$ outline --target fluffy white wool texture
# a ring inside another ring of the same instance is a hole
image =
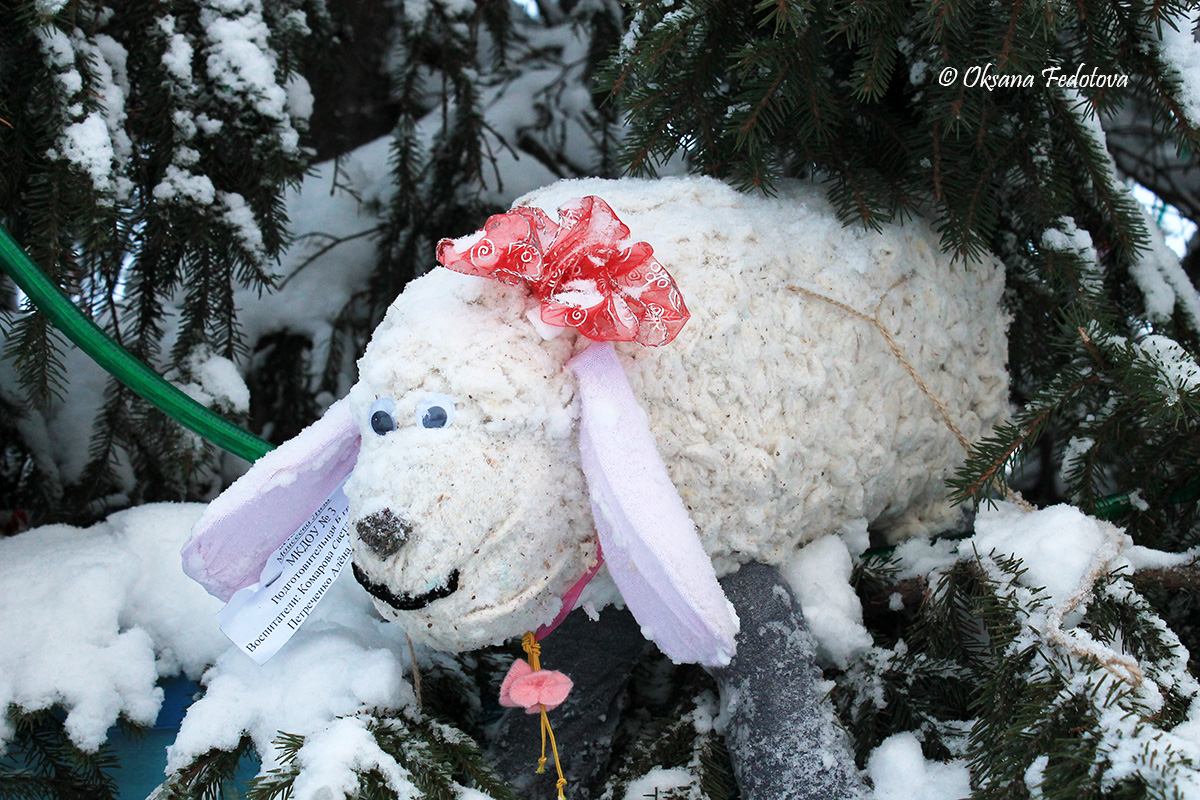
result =
[[[553,211],[571,198],[600,195],[675,277],[693,317],[673,343],[657,349],[622,343],[616,346],[665,462],[719,575],[748,560],[782,564],[798,546],[863,518],[895,539],[939,529],[956,513],[945,502],[943,480],[965,453],[874,325],[796,288],[808,289],[879,318],[968,440],[977,439],[1006,412],[1006,317],[1001,305],[1003,274],[997,263],[952,263],[929,228],[918,222],[874,232],[843,226],[815,186],[787,185],[774,199],[740,194],[713,179],[692,178],[654,181],[588,179],[554,184],[517,202]],[[445,584],[452,570],[460,570],[459,591],[418,611],[379,610],[397,619],[413,637],[443,649],[466,649],[505,639],[553,618],[561,596],[595,558],[591,514],[577,450],[578,399],[565,362],[588,343],[573,332],[546,341],[526,316],[537,303],[522,289],[437,269],[411,284],[392,306],[362,360],[350,402],[364,434],[358,465],[347,486],[353,519],[388,509],[409,521],[413,533],[395,555],[380,559],[356,544],[356,562],[370,578],[411,597]],[[454,425],[430,431],[419,427],[413,411],[429,393],[446,393],[457,404]],[[397,429],[382,437],[371,432],[370,411],[378,398],[394,399]]]

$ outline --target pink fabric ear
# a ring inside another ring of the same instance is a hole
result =
[[[735,637],[739,626],[737,615],[725,597],[687,511],[659,455],[644,412],[637,401],[611,343],[594,343],[567,364],[578,378],[581,399],[580,442],[582,465],[588,484],[594,519],[609,571],[644,634],[674,661],[719,666],[727,665],[735,652]]]
[[[310,517],[350,472],[356,463],[360,440],[360,430],[350,414],[348,401],[344,398],[333,404],[323,416],[295,437],[259,459],[250,470],[211,503],[192,529],[192,535],[182,550],[184,572],[221,600],[228,601],[234,591],[257,582],[271,554]]]

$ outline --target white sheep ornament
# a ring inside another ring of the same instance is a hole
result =
[[[808,636],[794,601],[770,566],[782,564],[800,545],[864,520],[890,540],[943,529],[955,518],[942,482],[965,454],[946,418],[970,441],[987,431],[1005,412],[1007,382],[1002,270],[993,262],[954,262],[921,221],[871,232],[841,224],[816,187],[787,184],[772,198],[739,194],[715,179],[564,181],[530,194],[478,233],[439,245],[440,268],[410,283],[389,309],[359,363],[359,381],[318,422],[262,459],[209,508],[184,550],[185,570],[223,599],[256,580],[266,559],[345,478],[355,575],[379,608],[417,642],[446,651],[475,650],[534,630],[544,637],[580,599],[622,598],[643,633],[673,659],[712,667],[729,704],[727,734],[744,798],[852,796],[862,790],[852,763],[830,766],[828,715],[805,727],[820,701],[810,639],[783,636],[772,645],[769,620]]]

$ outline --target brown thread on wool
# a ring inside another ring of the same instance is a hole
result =
[[[970,443],[952,418],[946,406],[932,391],[911,362],[906,357],[892,334],[879,318],[884,303],[892,291],[906,280],[903,277],[886,290],[876,307],[874,317],[835,299],[805,287],[789,285],[787,289],[822,301],[840,309],[851,315],[867,322],[877,329],[886,341],[892,353],[912,378],[920,390],[934,405],[945,424],[965,451],[969,453],[971,447]],[[1006,484],[1004,490],[1006,498],[1027,510],[1032,510],[1032,506]]]

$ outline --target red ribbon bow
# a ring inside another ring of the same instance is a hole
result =
[[[604,341],[634,341],[653,347],[671,342],[690,316],[677,286],[646,242],[629,243],[630,231],[601,197],[589,196],[568,203],[558,209],[561,226],[538,208],[520,208],[489,218],[484,228],[460,239],[442,239],[437,246],[437,259],[445,267],[465,274],[493,278],[509,284],[526,285],[542,304],[541,319],[552,326],[576,328],[586,338]]]

